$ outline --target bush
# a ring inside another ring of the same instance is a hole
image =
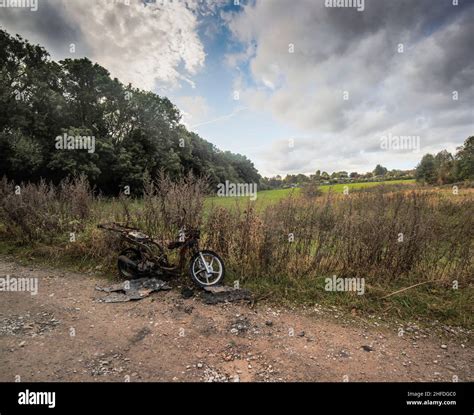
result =
[[[92,192],[86,179],[82,176],[64,180],[57,187],[42,180],[38,184],[31,183],[16,185],[4,177],[0,183],[0,220],[4,225],[10,237],[23,243],[37,241],[50,241],[56,236],[62,234],[66,240],[69,236],[69,232],[77,232],[83,230],[90,215],[93,198]]]
[[[319,186],[316,182],[310,182],[303,184],[301,188],[301,193],[305,198],[312,199],[321,196],[323,193]]]
[[[184,177],[173,181],[169,176],[162,172],[155,180],[146,177],[143,197],[141,205],[141,209],[138,210],[136,218],[132,220],[132,224],[144,229],[148,233],[170,239],[175,237],[182,228],[197,228],[201,225],[204,199],[208,186],[205,178],[200,178],[192,175],[191,173]]]

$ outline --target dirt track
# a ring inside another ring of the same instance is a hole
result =
[[[0,277],[39,277],[39,290],[36,296],[23,292],[0,292],[0,381],[13,381],[17,375],[23,381],[309,381],[453,381],[453,376],[462,381],[474,381],[474,358],[469,336],[465,332],[450,333],[449,328],[428,330],[406,325],[403,337],[398,335],[398,326],[388,326],[369,317],[349,316],[316,308],[309,310],[283,310],[261,304],[253,308],[243,304],[205,305],[196,298],[182,299],[178,290],[158,292],[141,301],[125,303],[109,304],[93,301],[103,295],[94,289],[96,285],[104,285],[104,280],[94,276],[44,268],[20,266],[7,260],[0,260]]]

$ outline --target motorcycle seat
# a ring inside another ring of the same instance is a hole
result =
[[[175,249],[181,247],[184,243],[185,242],[179,241],[172,241],[167,245],[168,249]]]

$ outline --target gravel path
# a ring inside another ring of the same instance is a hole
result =
[[[252,307],[241,303],[206,305],[196,298],[183,299],[177,290],[156,292],[141,301],[111,304],[96,302],[104,294],[95,290],[95,285],[104,285],[104,279],[95,276],[42,267],[21,266],[9,260],[0,259],[0,277],[38,278],[38,294],[33,296],[28,292],[0,292],[0,381],[310,381],[474,381],[474,361],[471,335],[464,331],[434,324],[432,329],[422,329],[413,324],[406,324],[400,333],[400,327],[388,324],[372,316],[352,316],[337,311],[318,308],[292,310],[275,308],[262,304]]]

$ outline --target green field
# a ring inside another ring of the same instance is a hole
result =
[[[382,185],[395,185],[399,184],[414,185],[416,180],[412,179],[408,180],[396,180],[388,181],[368,182],[328,185],[323,185],[319,188],[324,192],[342,193],[346,185],[350,189],[358,189],[372,187]],[[262,191],[258,192],[257,199],[250,202],[261,208],[277,202],[282,199],[291,195],[296,195],[300,193],[300,188],[294,188],[292,189],[279,189]],[[206,207],[214,205],[214,206],[231,207],[236,206],[242,203],[247,203],[250,199],[247,197],[222,197],[214,196],[206,199]]]

